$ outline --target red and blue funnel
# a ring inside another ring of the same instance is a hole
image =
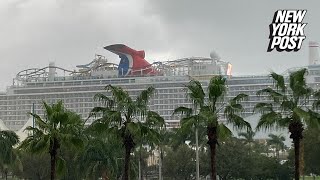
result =
[[[118,55],[119,55],[120,59],[121,59],[118,67],[119,75],[119,76],[138,75],[153,75],[157,72],[151,67],[151,64],[144,59],[145,57],[145,52],[143,51],[137,51],[126,46],[127,45],[119,44],[113,44],[115,45],[110,45],[103,48],[105,49]]]

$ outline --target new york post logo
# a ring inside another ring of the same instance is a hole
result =
[[[306,37],[304,33],[304,29],[307,24],[308,23],[302,23],[302,22],[307,11],[308,10],[279,10],[277,11],[276,11],[273,18],[273,22],[269,25],[270,32],[269,39],[270,39],[269,44],[267,51],[267,52],[271,52],[274,48],[275,49],[280,52],[283,51],[287,51],[287,52],[300,50],[303,41]]]

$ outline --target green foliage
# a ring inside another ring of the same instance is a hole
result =
[[[91,112],[91,116],[99,118],[92,123],[88,129],[89,132],[95,132],[101,137],[106,137],[110,134],[121,140],[125,150],[123,174],[124,179],[128,179],[130,171],[129,169],[134,169],[133,165],[130,167],[130,152],[132,152],[137,144],[148,144],[152,146],[155,144],[159,144],[161,139],[159,131],[164,125],[164,119],[155,112],[149,110],[148,103],[155,90],[152,86],[144,90],[137,96],[135,100],[130,96],[128,92],[119,87],[108,85],[105,89],[111,93],[111,98],[102,94],[97,94],[94,98],[106,105],[103,107],[95,107]]]
[[[222,76],[213,76],[210,80],[207,90],[207,98],[205,91],[202,86],[200,82],[196,80],[192,80],[186,85],[188,92],[187,91],[188,98],[194,103],[192,108],[183,107],[179,107],[174,110],[174,114],[179,113],[183,115],[181,119],[181,130],[186,132],[190,132],[194,131],[198,132],[199,128],[207,127],[207,135],[208,139],[207,143],[210,147],[212,160],[211,165],[212,171],[211,175],[214,180],[216,175],[215,168],[216,164],[215,157],[215,150],[219,140],[226,140],[227,138],[232,136],[231,130],[224,124],[220,122],[221,118],[220,115],[223,114],[227,121],[227,123],[232,125],[238,129],[244,129],[251,130],[251,125],[247,122],[240,116],[243,110],[243,106],[241,105],[241,101],[248,99],[248,95],[244,94],[240,94],[232,98],[226,103],[224,97],[227,91],[226,78]]]
[[[215,76],[210,80],[207,91],[208,98],[206,98],[205,90],[203,88],[200,82],[196,80],[191,80],[186,87],[188,88],[188,97],[192,100],[194,108],[179,107],[174,110],[174,114],[182,114],[181,123],[181,129],[184,131],[191,131],[195,127],[213,127],[217,128],[218,136],[224,139],[231,136],[231,131],[223,124],[219,123],[220,114],[223,113],[228,123],[239,129],[245,129],[250,130],[251,128],[250,124],[243,119],[240,115],[243,110],[243,105],[242,107],[241,102],[247,99],[249,95],[243,94],[239,94],[235,97],[231,98],[228,103],[223,102],[225,101],[224,96],[226,92],[226,79],[222,76]]]
[[[281,149],[282,151],[286,149],[286,147],[284,143],[285,139],[285,137],[281,134],[277,135],[273,134],[270,134],[268,135],[269,139],[267,139],[267,144],[271,147],[275,149],[274,151],[277,159],[279,160],[280,158],[280,153]]]
[[[122,161],[121,159],[123,152],[121,144],[119,139],[110,137],[104,138],[91,138],[88,143],[83,152],[82,152],[77,156],[77,160],[79,163],[79,171],[84,172],[85,177],[91,179],[95,179],[99,177],[103,176],[104,172],[108,177],[108,178],[115,179],[121,175],[120,167]]]
[[[28,152],[22,151],[20,151],[19,154],[21,164],[23,168],[16,166],[13,171],[13,174],[18,177],[22,179],[22,178],[27,179],[34,179],[43,180],[50,179],[50,158],[49,154],[42,154],[44,155],[36,154],[32,154]]]
[[[231,138],[220,145],[217,149],[217,162],[218,160],[217,168],[219,177],[223,180],[234,179],[290,179],[289,173],[290,169],[287,165],[281,165],[276,159],[268,157],[262,154],[259,148],[254,143],[250,145],[248,144],[244,144],[241,139]],[[208,171],[209,167],[207,167],[209,163],[204,152],[201,155],[201,167],[207,172],[202,172],[203,176],[207,174],[211,171]]]
[[[247,143],[245,144],[249,144],[254,142],[254,136],[256,135],[256,131],[255,133],[252,129],[246,132],[242,132],[238,133],[239,138],[240,137],[243,137],[245,142]]]
[[[319,101],[318,97],[319,93],[314,91],[309,87],[307,85],[305,78],[306,72],[307,74],[307,69],[304,68],[297,71],[291,72],[289,76],[289,87],[285,83],[285,78],[281,75],[275,73],[271,73],[270,76],[274,82],[274,88],[269,87],[261,90],[256,93],[259,95],[265,95],[271,99],[274,102],[270,103],[258,103],[255,107],[255,111],[262,113],[256,129],[259,130],[263,128],[267,129],[278,128],[288,128],[290,134],[290,138],[293,139],[294,147],[298,149],[295,151],[300,153],[300,142],[303,137],[303,131],[305,125],[312,127],[319,126],[319,119],[320,115],[315,111],[308,106],[310,98],[313,94],[316,99],[314,103],[313,102],[313,107],[317,107],[317,104]],[[301,170],[300,165],[300,154],[296,152],[295,156],[295,179],[299,179]]]
[[[0,166],[6,177],[9,171],[12,171],[14,165],[15,165],[18,163],[19,159],[17,156],[16,152],[13,147],[19,143],[19,137],[12,131],[1,131],[0,129]]]
[[[263,148],[259,147],[264,145],[261,145],[253,141],[251,144],[247,144],[240,139],[234,138],[229,138],[229,139],[220,144],[217,149],[217,173],[221,180],[238,179],[275,179],[288,180],[292,178],[291,167],[288,163],[281,165],[277,159],[264,155],[262,149],[266,149],[267,147]],[[164,179],[195,179],[195,150],[185,144],[182,144],[176,149],[169,148],[165,149],[165,154],[163,166],[164,174]],[[210,174],[210,160],[208,156],[210,152],[205,148],[200,149],[200,175],[203,179]]]
[[[185,145],[180,145],[174,152],[172,149],[168,149],[166,153],[166,155],[163,162],[163,169],[164,179],[172,180],[174,179],[178,179],[191,180],[195,175],[195,159],[192,157],[195,157],[195,151],[191,149],[186,145],[184,144]]]
[[[304,146],[304,154],[305,170],[305,174],[315,174],[319,175],[320,173],[320,131],[318,128],[314,128],[310,127],[305,131],[304,136],[304,142],[303,140]]]
[[[258,130],[264,128],[268,129],[277,128],[288,128],[291,123],[296,122],[308,125],[313,125],[318,124],[319,121],[314,117],[318,117],[319,115],[307,107],[308,102],[311,95],[315,94],[315,97],[317,97],[317,93],[313,93],[311,88],[307,86],[304,76],[306,73],[306,69],[302,69],[297,71],[293,72],[289,75],[289,86],[285,85],[284,77],[280,75],[273,72],[270,75],[274,82],[275,87],[274,89],[270,87],[260,90],[256,93],[259,95],[264,95],[268,96],[274,103],[257,103],[254,109],[256,113],[257,112],[261,113],[262,115],[258,124],[257,127]],[[278,109],[276,108],[281,107]]]
[[[35,118],[36,123],[36,127],[27,126],[26,130],[30,132],[30,134],[21,144],[19,148],[22,150],[36,154],[42,154],[49,153],[54,160],[55,165],[51,164],[57,167],[58,173],[61,174],[64,172],[65,166],[65,162],[58,152],[60,148],[65,146],[69,148],[80,149],[84,146],[85,142],[85,138],[82,133],[84,126],[84,124],[79,115],[65,109],[61,100],[59,102],[55,104],[49,105],[45,102],[43,102],[43,106],[45,113],[43,118],[36,114],[29,113]],[[50,170],[54,171],[53,166]]]
[[[6,164],[11,162],[13,158],[13,146],[14,146],[19,143],[19,137],[12,131],[8,131],[4,130],[6,131],[0,131],[0,163],[2,163]]]
[[[134,135],[135,141],[140,138],[148,138],[152,139],[152,142],[157,141],[159,138],[156,132],[154,129],[164,126],[164,122],[163,118],[159,116],[156,112],[150,111],[147,104],[151,96],[155,90],[153,87],[150,87],[140,93],[136,98],[136,100],[132,99],[127,92],[120,87],[116,87],[111,85],[107,85],[105,89],[111,93],[113,97],[108,97],[102,94],[95,95],[95,98],[106,105],[105,107],[95,107],[91,112],[91,116],[98,116],[102,113],[102,117],[97,119],[89,128],[89,130],[98,132],[100,134],[104,132],[105,134],[110,133],[116,134],[120,137],[130,134]]]

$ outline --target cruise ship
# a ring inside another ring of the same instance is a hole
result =
[[[267,97],[261,96],[256,96],[256,91],[273,85],[272,80],[268,75],[236,76],[232,76],[232,64],[222,60],[215,52],[211,52],[209,57],[193,57],[174,60],[150,63],[145,58],[145,52],[135,50],[123,44],[117,44],[104,47],[104,49],[119,56],[119,64],[109,62],[103,55],[95,55],[93,61],[84,65],[77,65],[75,70],[68,70],[51,63],[47,67],[26,69],[17,73],[12,85],[7,88],[7,91],[0,94],[0,123],[9,129],[17,131],[22,129],[30,118],[27,112],[32,112],[43,115],[42,104],[43,100],[49,103],[53,103],[62,100],[67,108],[81,115],[82,119],[87,119],[92,108],[101,104],[93,99],[95,93],[103,93],[108,94],[103,88],[109,84],[122,87],[129,92],[130,95],[135,96],[142,90],[150,86],[156,87],[156,92],[150,102],[150,109],[159,113],[166,121],[168,127],[179,127],[179,116],[172,116],[173,109],[179,106],[190,106],[191,102],[186,97],[185,85],[192,79],[196,79],[202,82],[203,86],[207,86],[209,79],[216,75],[223,75],[227,78],[228,86],[228,91],[226,99],[236,96],[239,93],[245,93],[249,95],[249,100],[244,103],[245,110],[244,115],[246,117],[253,115],[253,107],[257,102],[268,101]],[[307,78],[309,84],[314,87],[317,88],[320,83],[320,68],[319,61],[318,44],[310,41],[309,46],[310,51],[309,60],[309,74]],[[88,119],[87,123],[91,123],[93,119]],[[285,74],[295,69],[290,69],[283,74]]]

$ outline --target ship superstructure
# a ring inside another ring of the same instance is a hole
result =
[[[179,106],[191,106],[191,102],[186,98],[185,85],[192,79],[196,79],[201,81],[203,86],[207,86],[209,78],[218,75],[223,75],[227,78],[228,88],[228,92],[226,99],[233,97],[240,93],[245,93],[250,96],[248,101],[244,102],[244,116],[251,116],[253,113],[253,107],[257,102],[268,101],[267,97],[263,96],[257,96],[256,91],[269,86],[273,86],[272,80],[268,75],[254,76],[240,76],[236,77],[231,74],[232,65],[228,62],[222,61],[216,52],[212,52],[208,58],[198,57],[193,57],[174,60],[150,63],[145,60],[145,55],[144,51],[137,51],[121,44],[118,44],[105,47],[106,50],[119,55],[120,60],[119,64],[111,63],[103,55],[96,55],[92,62],[84,65],[78,65],[76,70],[69,70],[56,66],[51,62],[48,67],[40,68],[33,68],[24,70],[18,73],[12,86],[8,87],[7,92],[0,94],[0,118],[9,129],[16,130],[21,129],[30,117],[26,114],[33,111],[38,114],[42,115],[42,100],[52,103],[62,100],[67,108],[80,114],[83,119],[88,118],[89,114],[93,107],[101,105],[92,98],[97,93],[103,93],[108,94],[103,88],[109,84],[122,87],[130,93],[130,95],[135,96],[142,90],[150,86],[155,87],[157,91],[150,102],[150,109],[159,113],[166,121],[169,127],[175,127],[179,126],[180,117],[172,116],[173,109]],[[309,67],[309,74],[307,78],[308,83],[314,88],[318,88],[320,81],[320,65],[313,61]],[[318,56],[315,49],[310,58],[316,59]],[[313,42],[310,44],[310,48],[314,48],[317,44]],[[283,73],[285,74],[295,69],[291,69]],[[89,119],[86,123],[90,123],[93,119]]]
[[[124,45],[118,44],[105,47],[108,50],[119,55],[120,59],[120,64],[110,63],[104,56],[96,55],[93,61],[84,65],[78,65],[76,70],[68,70],[57,66],[51,62],[48,67],[40,68],[33,68],[24,70],[18,73],[12,86],[8,87],[7,92],[0,94],[0,118],[9,129],[18,130],[26,123],[29,118],[27,114],[33,111],[38,114],[42,115],[42,100],[52,103],[63,100],[67,108],[80,114],[85,120],[94,106],[101,105],[93,99],[95,94],[100,92],[105,93],[104,87],[109,84],[120,86],[127,90],[132,96],[136,96],[140,91],[150,86],[154,86],[157,91],[150,103],[150,108],[164,117],[167,122],[169,127],[177,127],[179,124],[179,117],[172,116],[172,109],[182,105],[187,106],[191,103],[186,99],[184,85],[189,82],[191,78],[196,78],[205,81],[218,74],[230,75],[231,64],[227,62],[222,61],[215,56],[209,58],[195,57],[180,59],[172,61],[148,63],[144,58],[144,51],[136,51]],[[90,119],[86,122],[90,123]]]

